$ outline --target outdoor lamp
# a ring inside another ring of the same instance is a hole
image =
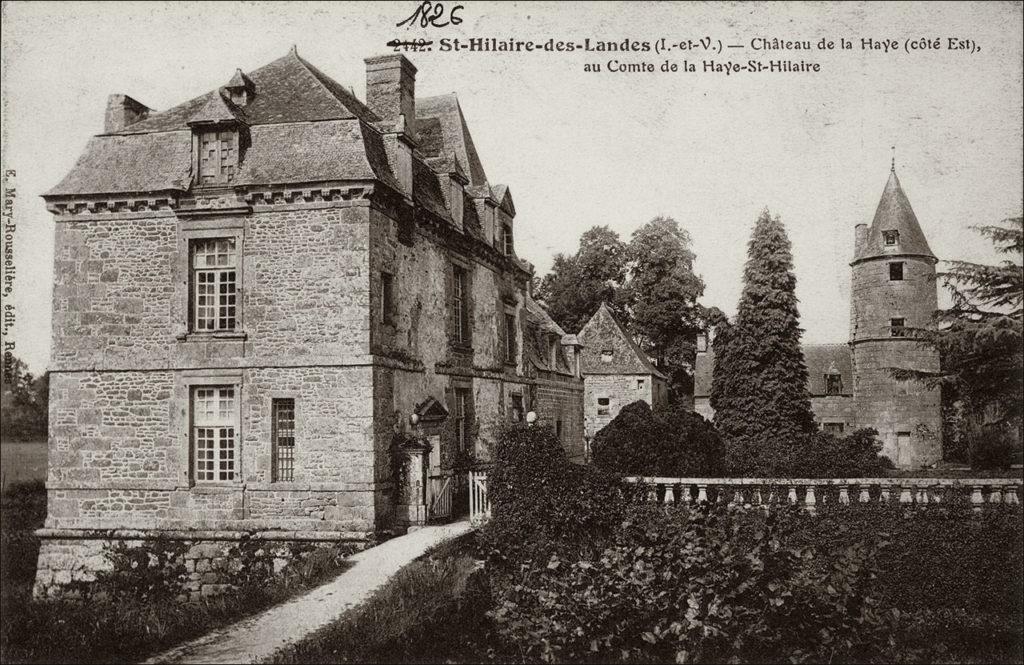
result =
[[[419,423],[420,417],[416,412],[410,414],[409,421],[410,425],[415,426]]]
[[[532,426],[537,420],[537,414],[533,411],[529,411],[526,415],[526,422]]]

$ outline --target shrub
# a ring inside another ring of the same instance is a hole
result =
[[[575,465],[568,460],[559,438],[549,426],[514,426],[505,430],[494,446],[494,466],[487,481],[493,516],[482,533],[482,543],[494,553],[505,556],[579,545],[604,537],[621,521],[628,499],[625,495],[628,491],[616,476],[592,467]]]
[[[669,408],[654,410],[644,401],[638,401],[623,408],[616,417],[595,436],[593,447],[593,464],[599,468],[614,472],[633,475],[683,477],[688,476],[718,476],[724,471],[724,447],[713,425],[697,413],[679,408]]]
[[[97,571],[95,584],[84,583],[72,585],[73,590],[85,593],[98,593],[114,602],[131,601],[135,602],[162,603],[173,601],[184,592],[184,586],[188,576],[184,561],[184,555],[190,547],[185,542],[159,537],[152,540],[143,541],[138,545],[130,545],[123,541],[105,547],[104,556],[111,567],[107,570]]]
[[[877,431],[871,428],[857,429],[846,437],[837,437],[826,432],[819,432],[804,439],[799,446],[794,447],[788,474],[792,477],[829,478],[877,477],[895,466],[888,457],[881,455],[882,443],[877,437]]]
[[[783,547],[778,537],[779,523],[789,519],[789,510],[766,516],[756,509],[703,507],[695,510],[639,509],[602,549],[576,557],[553,553],[548,560],[532,562],[518,575],[500,580],[493,590],[496,608],[490,614],[504,638],[525,648],[527,659],[550,661],[616,660],[641,662],[818,661],[866,660],[885,657],[898,614],[881,607],[874,589],[876,546],[859,543],[825,555],[827,565],[819,565],[822,555],[813,548]]]

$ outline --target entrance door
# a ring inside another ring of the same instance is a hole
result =
[[[896,464],[901,467],[910,466],[912,462],[911,432],[897,432],[897,457]]]

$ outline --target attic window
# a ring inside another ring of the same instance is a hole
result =
[[[201,185],[229,184],[234,180],[238,166],[239,142],[239,132],[221,127],[216,129],[206,129],[196,132],[197,151],[197,168],[198,180]]]
[[[503,247],[503,254],[510,257],[513,253],[513,234],[511,225],[505,224],[502,229]]]
[[[604,363],[611,363],[613,359],[613,350],[602,350],[601,355],[601,361]]]
[[[825,395],[841,395],[843,390],[842,379],[842,375],[838,373],[830,373],[824,375],[825,389]]]
[[[884,245],[889,246],[893,246],[897,244],[899,240],[899,231],[894,230],[883,231]]]

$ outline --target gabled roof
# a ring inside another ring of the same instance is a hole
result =
[[[204,123],[237,122],[246,123],[246,116],[244,111],[225,97],[219,90],[218,93],[209,96],[204,104],[188,118],[188,125]]]
[[[472,187],[486,186],[488,181],[455,93],[416,100],[417,134],[420,152],[426,157],[454,154],[468,177]]]
[[[854,258],[854,262],[873,257],[895,255],[920,255],[935,258],[929,246],[909,201],[901,186],[894,168],[890,174],[864,242],[858,247]],[[884,245],[883,231],[899,231],[899,239],[896,247]]]
[[[380,119],[348,90],[299,57],[293,48],[288,54],[252,72],[248,77],[256,88],[256,95],[244,109],[249,125],[341,119],[359,119],[369,123]],[[125,128],[118,134],[132,134],[185,129],[189,120],[215,97],[220,97],[219,88],[162,112],[152,114],[146,119]]]
[[[606,303],[602,303],[595,313],[579,332],[577,337],[584,346],[582,357],[582,370],[584,374],[625,374],[629,375],[648,374],[664,379],[665,375],[656,368],[614,317]],[[601,356],[607,351],[612,351],[612,360],[606,363]]]
[[[838,374],[842,375],[843,395],[852,395],[853,383],[853,374],[852,353],[847,343],[834,343],[832,344],[810,344],[802,346],[808,374],[808,391],[813,396],[825,396],[825,374]],[[714,352],[709,348],[707,352],[698,354],[694,371],[694,397],[709,397],[713,378]]]
[[[538,370],[568,374],[573,372],[566,357],[566,352],[561,342],[566,333],[528,293],[525,298],[524,307],[525,321],[523,359]],[[555,345],[554,366],[551,362],[550,344]]]
[[[508,185],[498,184],[492,187],[492,195],[495,200],[498,201],[499,207],[513,217],[515,216],[515,208]]]

